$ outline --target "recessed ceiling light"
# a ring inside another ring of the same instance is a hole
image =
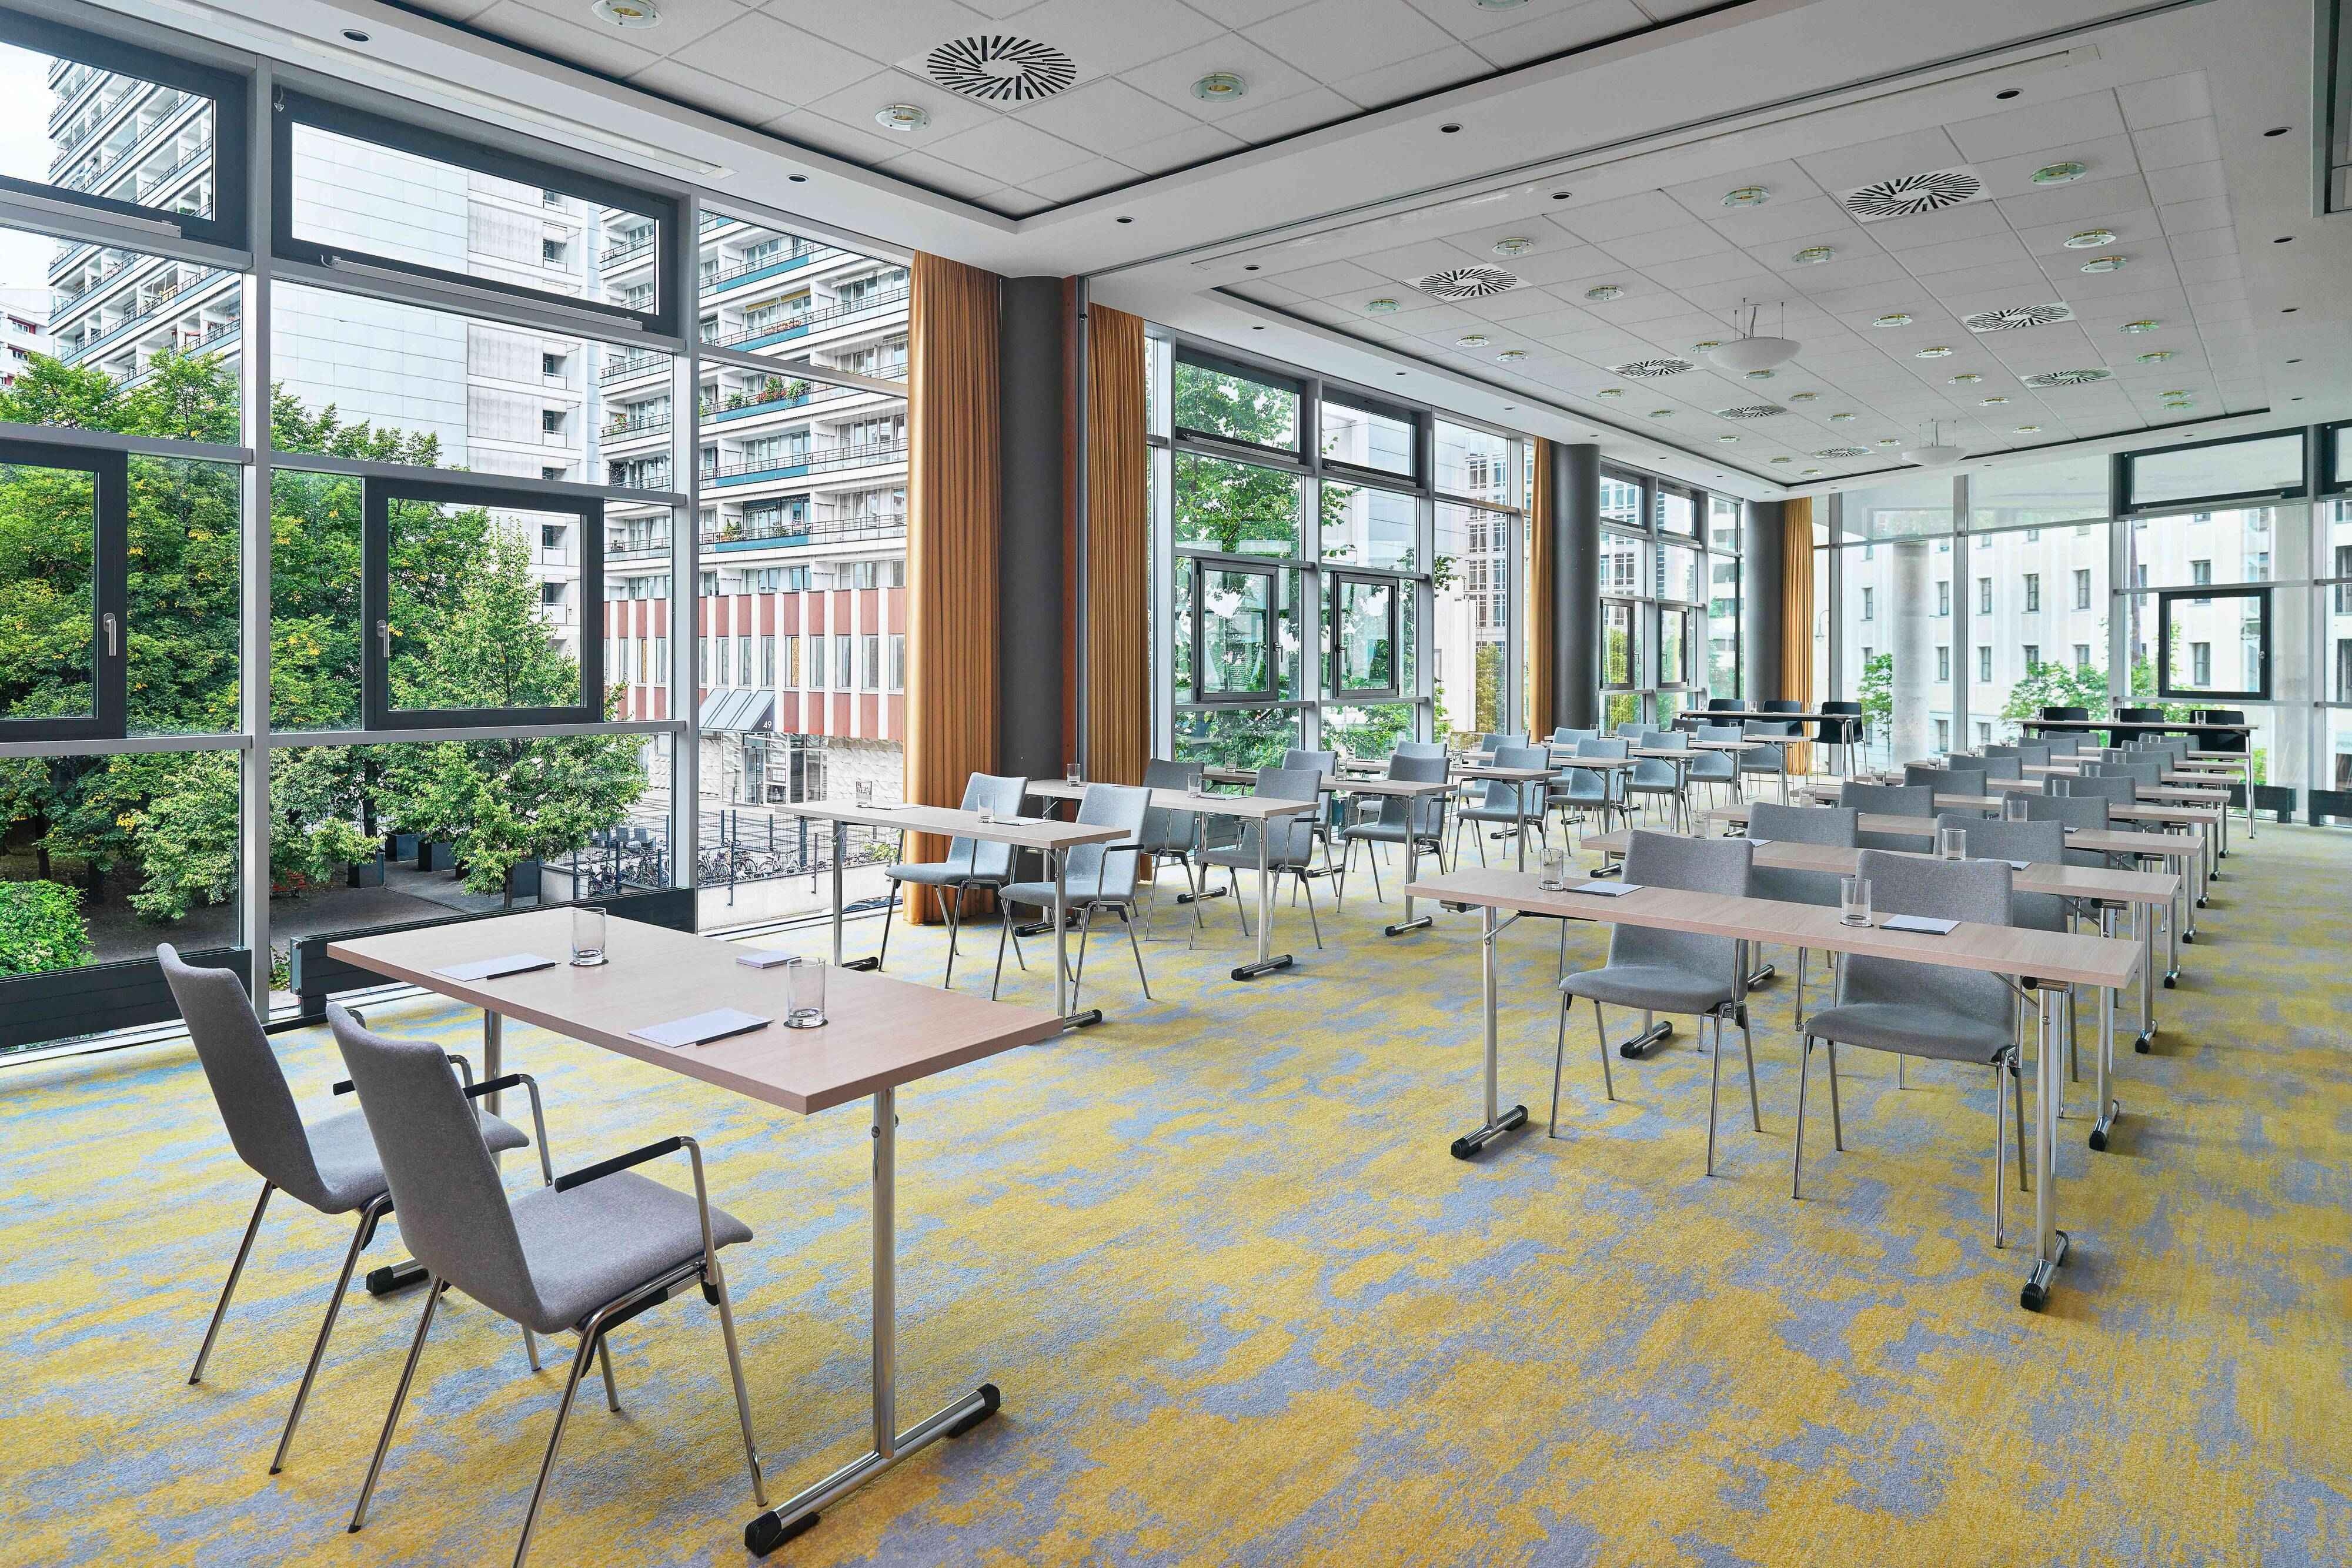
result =
[[[1736,434],[1721,434],[1716,438],[1719,444],[1737,444],[1741,438]]]
[[[2014,427],[2015,433],[2021,434],[2038,434],[2042,427],[2038,424],[2029,423]]]
[[[1948,384],[1957,385],[1973,384],[1980,382],[1982,378],[1980,374],[1974,372],[1965,372],[1949,377]]]
[[[2063,243],[2065,248],[2095,248],[2114,243],[2117,236],[2114,231],[2103,228],[2081,232],[2071,236]]]
[[[2274,138],[2287,134],[2293,128],[2289,126],[2279,126],[2265,131],[2263,134],[2267,138]]]
[[[1459,132],[1463,127],[1457,122],[1449,122],[1442,125],[1438,128],[1441,133],[1451,134]]]
[[[1522,361],[1528,357],[1527,350],[1513,349],[1501,351],[1496,357],[1500,361],[1512,362]]]
[[[1759,380],[1773,379],[1775,371],[1769,369],[1761,369],[1744,372],[1746,379]]]
[[[1621,388],[1612,387],[1599,390],[1594,395],[1601,398],[1617,399],[1624,396],[1624,389]]]
[[[1399,302],[1393,298],[1382,297],[1368,300],[1366,308],[1369,311],[1375,313],[1392,313],[1399,309]]]
[[[1244,268],[1245,271],[1254,272],[1261,269],[1259,265],[1255,264],[1245,264]]]
[[[789,183],[806,183],[808,178],[805,174],[793,173],[787,176]]]
[[[1526,3],[1526,0],[1475,0],[1482,8],[1499,10],[1514,9]]]
[[[1231,101],[1245,96],[1247,89],[1244,79],[1235,73],[1217,71],[1203,76],[1192,84],[1192,93],[1198,99],[1208,101]]]
[[[1253,325],[1252,329],[1255,331],[1262,331],[1266,329],[1262,325]]]
[[[2006,395],[1995,395],[1981,399],[1979,403],[1983,406],[1996,406],[2007,404],[2011,400]]]
[[[2128,258],[2118,254],[2096,257],[2084,264],[2079,270],[2086,274],[2102,274],[2121,271],[2127,264]]]
[[[2139,363],[2160,363],[2175,356],[2175,350],[2154,350],[2136,356]]]
[[[2081,162],[2066,161],[2045,165],[2034,171],[2031,177],[2032,182],[2037,184],[2056,184],[2069,183],[2081,178],[2087,172],[2087,166]]]
[[[1115,222],[1121,225],[1130,225],[1136,220],[1130,215],[1119,215],[1115,218]]]
[[[2281,245],[2292,242],[2294,236],[2291,235],[2276,236],[2272,243]]]
[[[1692,344],[1692,350],[1696,352],[1703,352],[1721,346],[1720,340],[1707,340]]]
[[[1585,291],[1584,298],[1592,302],[1605,302],[1621,298],[1623,293],[1622,287],[1612,284],[1593,287]]]
[[[1517,256],[1534,249],[1534,242],[1526,236],[1507,236],[1496,242],[1492,247],[1494,254],[1504,256]]]
[[[1783,465],[1791,463],[1792,459],[1785,455],[1772,457],[1769,460],[1771,464]]]
[[[1995,94],[1996,99],[2001,100],[2012,99],[2020,96],[2021,89],[2009,89],[2000,91]]]
[[[1848,412],[1834,413],[1829,416],[1831,421],[1834,423],[1845,423],[1853,421],[1857,416],[1853,413]]]
[[[1571,198],[1574,193],[1570,190],[1561,190],[1550,193],[1550,199],[1557,201],[1564,201]]]
[[[1833,246],[1824,245],[1805,247],[1793,254],[1790,259],[1795,265],[1818,265],[1832,260],[1836,253]]]
[[[2123,333],[2136,335],[2149,333],[2159,329],[2162,324],[2159,320],[2149,319],[2132,321],[2121,325],[2118,329]]]
[[[1950,356],[1954,351],[1949,346],[1930,346],[1915,351],[1915,357],[1926,360],[1938,359]]]
[[[1871,324],[1877,328],[1890,328],[1908,325],[1913,321],[1913,318],[1909,313],[1895,312],[1879,316]]]
[[[2300,308],[2289,307],[2281,308],[2280,313],[2286,314],[2296,313]]]
[[[1802,470],[1802,474],[1806,476],[1813,476],[1818,475],[1823,471],[1817,467],[1810,467]]]
[[[2304,361],[2299,358],[2290,358],[2284,361],[2289,364],[2298,364]]]
[[[917,105],[896,103],[884,106],[876,111],[874,120],[886,130],[902,134],[928,126],[930,118],[927,110]]]
[[[2188,389],[2171,389],[2159,392],[2160,396],[2169,399],[2182,399],[2193,397],[2193,393]]]
[[[1900,444],[1900,438],[1879,438],[1877,444],[1883,446],[1893,446]]]
[[[1457,339],[1457,346],[1466,348],[1478,348],[1486,346],[1490,340],[1487,335],[1480,333],[1470,333]]]
[[[660,18],[655,0],[594,0],[592,9],[594,15],[616,26],[625,28],[642,28],[656,26]]]
[[[1403,377],[1409,373],[1403,371],[1400,371],[1394,373],[1399,377]]]
[[[1654,419],[1672,417],[1676,411],[1669,408],[1651,410],[1648,416]]]
[[[1734,189],[1722,197],[1722,204],[1727,207],[1740,208],[1759,206],[1769,201],[1769,189],[1761,185],[1747,185]]]
[[[364,44],[370,42],[370,35],[363,31],[356,28],[342,29],[341,36],[345,40],[354,44]]]

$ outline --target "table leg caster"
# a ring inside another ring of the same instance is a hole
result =
[[[381,1297],[394,1293],[422,1282],[427,1278],[427,1272],[422,1265],[412,1260],[405,1260],[401,1263],[383,1266],[370,1270],[365,1277],[365,1285],[370,1296]]]
[[[1389,925],[1384,927],[1384,934],[1391,937],[1401,936],[1412,931],[1433,927],[1433,916],[1422,915],[1409,921]]]
[[[1505,1134],[1525,1126],[1529,1117],[1524,1104],[1512,1106],[1496,1121],[1469,1134],[1455,1139],[1451,1145],[1451,1154],[1458,1160],[1468,1161]]]
[[[756,1556],[765,1556],[774,1552],[790,1541],[814,1528],[822,1515],[814,1511],[801,1515],[788,1525],[781,1522],[776,1513],[771,1511],[761,1515],[746,1525],[743,1538],[746,1551]]]
[[[2071,1240],[2063,1229],[2056,1231],[2057,1244],[2053,1257],[2035,1261],[2020,1293],[2020,1305],[2027,1311],[2042,1312],[2047,1304],[2058,1267],[2063,1262]]]
[[[2162,983],[2166,988],[2177,988],[2177,982],[2179,976],[2179,970],[2173,970],[2166,974],[2163,977]]]
[[[2137,1053],[2145,1055],[2152,1052],[2154,1032],[2152,1029],[2140,1032],[2134,1040],[2134,1049]]]
[[[1090,1009],[1065,1017],[1063,1020],[1066,1030],[1073,1030],[1101,1023],[1105,1016],[1101,1009]]]
[[[991,1418],[1002,1406],[1001,1390],[992,1383],[983,1383],[977,1391],[982,1400],[981,1406],[945,1431],[944,1436],[949,1438],[958,1437],[972,1430]]]
[[[1253,979],[1264,975],[1293,967],[1296,959],[1290,955],[1280,955],[1262,962],[1253,962],[1237,967],[1231,971],[1232,978],[1237,981]]]
[[[1674,1031],[1671,1020],[1662,1019],[1643,1033],[1621,1044],[1619,1048],[1620,1056],[1628,1060],[1639,1060],[1653,1047],[1664,1042],[1672,1037]]]
[[[873,972],[880,970],[880,962],[877,956],[867,956],[847,960],[841,967],[845,969]]]
[[[2110,1100],[2105,1113],[2094,1126],[2088,1136],[2088,1145],[2094,1152],[2105,1152],[2109,1148],[2114,1124],[2120,1114],[2120,1102]]]

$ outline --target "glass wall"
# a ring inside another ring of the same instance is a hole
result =
[[[1600,480],[1601,719],[1607,729],[1637,720],[1664,726],[1684,710],[1705,707],[1708,698],[1742,696],[1738,641],[1742,504],[1633,471],[1604,468]]]
[[[0,81],[45,109],[47,143],[15,146],[0,172],[0,1049],[45,1043],[9,1002],[36,975],[145,959],[162,939],[254,974],[279,1009],[317,1004],[323,934],[637,892],[694,897],[704,930],[802,913],[831,844],[768,808],[864,779],[898,795],[905,681],[906,261],[803,237],[780,214],[702,209],[698,192],[430,114],[404,120],[268,86],[268,65],[230,71],[53,26],[30,34],[0,14]],[[1351,669],[1360,688],[1397,662],[1397,640]],[[247,713],[241,693],[266,670],[267,713]],[[257,141],[276,180],[247,189]],[[68,239],[47,229],[59,202],[76,210]]]
[[[1266,766],[1293,746],[1384,758],[1401,739],[1460,738],[1512,727],[1518,706],[1518,597],[1524,547],[1525,442],[1276,365],[1271,366],[1156,336],[1148,396],[1154,513],[1154,729],[1159,754],[1233,766]]]

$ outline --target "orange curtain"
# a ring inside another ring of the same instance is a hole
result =
[[[1550,442],[1538,437],[1530,445],[1530,460],[1533,464],[1532,504],[1528,523],[1529,528],[1526,684],[1526,727],[1531,736],[1548,736],[1557,723],[1553,685],[1557,560]]]
[[[1084,729],[1089,779],[1131,785],[1141,783],[1149,752],[1148,645],[1149,532],[1145,396],[1147,377],[1143,321],[1134,315],[1090,303],[1087,309],[1086,608],[1086,667]]]
[[[1781,588],[1781,662],[1778,695],[1811,705],[1814,688],[1814,539],[1812,498],[1790,499],[1783,504],[1783,579]],[[1790,764],[1792,770],[1811,772],[1810,746],[1791,747]]]
[[[971,772],[994,770],[998,753],[1000,476],[999,383],[999,277],[992,273],[919,252],[912,267],[908,361],[909,507],[907,554],[907,724],[905,768],[907,799],[923,804],[956,806]],[[935,897],[910,884],[907,917],[919,923],[937,917]],[[917,861],[945,858],[946,840],[914,834],[908,852]]]

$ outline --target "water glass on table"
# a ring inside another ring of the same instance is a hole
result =
[[[574,967],[598,967],[606,963],[607,912],[602,907],[581,905],[572,910],[570,963]]]
[[[1558,847],[1546,847],[1539,853],[1540,872],[1538,888],[1543,891],[1559,891],[1565,889],[1568,860],[1567,851]]]
[[[1856,876],[1840,878],[1841,924],[1850,926],[1869,926],[1872,922],[1872,888],[1869,879]]]
[[[783,966],[786,1011],[783,1021],[786,1028],[805,1030],[823,1026],[828,1021],[825,1010],[828,967],[823,959],[797,957],[788,958]]]
[[[1948,861],[1961,861],[1967,859],[1967,834],[1965,829],[1947,828],[1937,831],[1937,844],[1939,858]]]

